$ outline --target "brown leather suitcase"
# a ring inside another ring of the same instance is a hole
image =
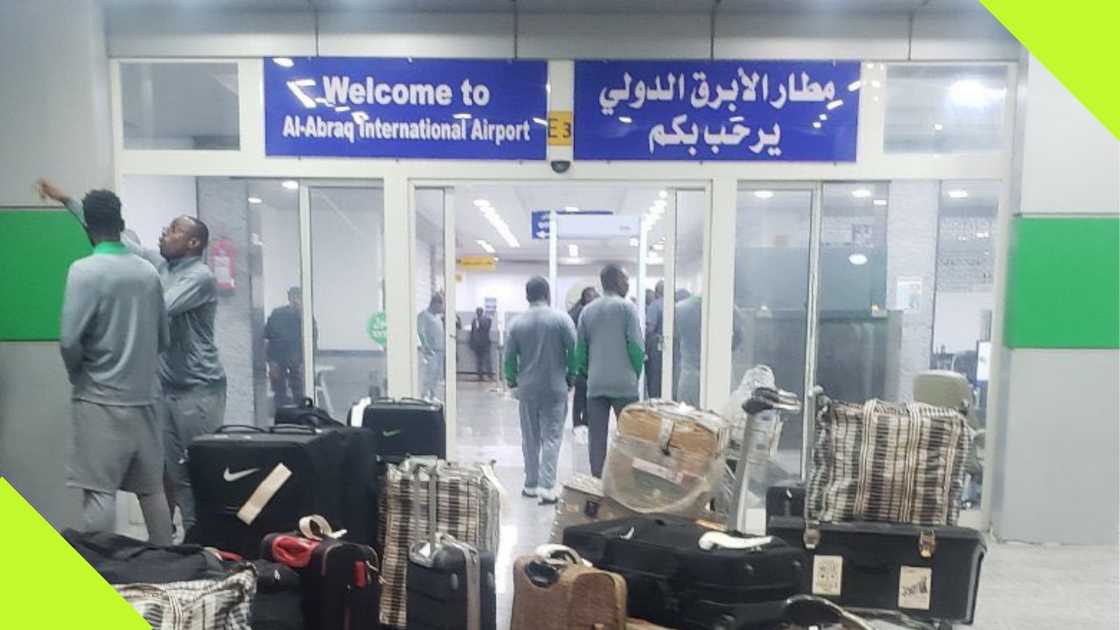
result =
[[[593,568],[574,551],[561,545],[543,545],[537,549],[537,554],[517,558],[514,568],[514,600],[510,630],[625,630],[627,626],[626,604],[627,592],[625,580],[617,574]]]

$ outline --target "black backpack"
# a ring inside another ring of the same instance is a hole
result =
[[[344,424],[334,419],[324,410],[315,406],[313,400],[309,397],[305,397],[298,404],[286,405],[277,408],[274,417],[274,423],[278,425],[283,424],[308,426],[308,427],[324,429],[341,428]]]

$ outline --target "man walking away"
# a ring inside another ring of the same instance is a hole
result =
[[[620,266],[612,264],[605,266],[600,275],[604,296],[584,308],[580,317],[577,348],[577,372],[587,376],[590,468],[594,477],[601,477],[607,446],[610,413],[613,408],[616,418],[625,406],[636,401],[639,396],[639,381],[644,361],[643,338],[637,307],[625,298],[629,290],[629,278]]]
[[[443,314],[444,310],[444,298],[439,292],[432,294],[428,308],[420,312],[417,317],[417,327],[420,345],[421,397],[428,400],[442,400],[441,383],[444,377],[445,339]]]
[[[492,319],[486,315],[484,309],[480,307],[475,311],[476,317],[472,323],[468,342],[477,360],[477,372],[480,382],[484,377],[493,378],[493,372],[491,364],[491,342],[490,335],[492,324]]]
[[[68,271],[61,318],[60,349],[72,386],[73,441],[69,446],[67,485],[82,489],[84,530],[113,532],[116,517],[115,494],[118,489],[137,494],[152,544],[169,545],[172,539],[171,519],[162,484],[164,467],[159,422],[155,409],[159,352],[167,346],[169,333],[159,277],[149,264],[130,254],[119,238],[123,227],[119,199],[110,191],[94,190],[81,201],[93,254],[74,262]]]
[[[587,400],[587,376],[577,375],[575,380],[572,415],[574,433],[577,443],[587,444],[587,420],[586,416]],[[585,287],[581,293],[580,298],[568,313],[577,329],[582,311],[586,306],[599,297],[598,291],[593,287]]]
[[[300,287],[291,287],[288,292],[288,304],[274,309],[267,320],[264,332],[269,378],[274,396],[274,404],[277,408],[294,402],[300,402],[304,398],[303,374],[302,321],[302,293]]]
[[[216,278],[202,258],[210,238],[206,224],[194,217],[183,215],[176,218],[162,231],[158,250],[142,247],[136,238],[125,232],[123,242],[129,251],[147,260],[159,272],[170,333],[170,344],[160,356],[159,377],[163,392],[160,408],[164,425],[164,446],[168,483],[166,490],[169,501],[180,508],[184,527],[188,531],[196,519],[186,460],[187,447],[195,437],[215,432],[223,424],[226,402],[226,376],[216,349],[214,326],[218,302]],[[84,223],[82,207],[51,183],[40,180],[41,194],[63,203]]]
[[[662,352],[663,324],[664,280],[659,280],[656,285],[654,293],[654,299],[646,306],[646,333],[645,337],[646,361],[646,378],[647,394],[650,399],[661,398],[662,382]]]
[[[506,349],[505,373],[509,386],[516,389],[520,405],[525,478],[522,495],[528,497],[539,496],[541,506],[557,503],[556,472],[567,409],[567,398],[574,366],[575,328],[568,316],[549,307],[550,287],[545,279],[539,276],[530,279],[526,285],[526,297],[531,309],[515,319],[509,330]]]

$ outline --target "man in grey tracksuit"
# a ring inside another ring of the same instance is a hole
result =
[[[184,215],[173,220],[160,237],[158,250],[143,247],[133,233],[124,232],[122,241],[129,251],[146,260],[157,270],[161,281],[170,334],[169,347],[161,353],[158,373],[163,392],[158,410],[163,418],[168,500],[181,509],[184,529],[188,530],[195,522],[194,502],[186,462],[187,447],[195,437],[214,432],[223,424],[226,402],[226,376],[215,345],[214,324],[218,300],[215,276],[202,258],[210,237],[207,226],[195,217]],[[42,195],[63,203],[85,224],[82,207],[58,188],[45,181],[40,183]]]
[[[515,388],[520,402],[520,415],[525,473],[525,480],[522,495],[528,497],[540,496],[540,504],[547,505],[557,503],[556,471],[567,410],[568,393],[571,386],[574,369],[575,328],[568,314],[549,308],[550,290],[547,280],[539,276],[530,279],[526,286],[526,297],[531,309],[513,320],[507,335],[505,355],[505,376],[511,388]]]
[[[119,199],[110,191],[94,190],[83,199],[87,233],[94,247],[92,255],[73,262],[68,271],[60,324],[60,351],[72,385],[73,433],[68,455],[67,485],[83,490],[83,528],[87,531],[113,531],[116,517],[115,496],[118,489],[137,494],[152,544],[170,545],[172,534],[171,520],[163,488],[163,464],[160,426],[154,406],[158,395],[157,371],[160,351],[167,346],[169,334],[159,277],[149,264],[131,254],[119,240],[123,226]]]
[[[639,399],[639,381],[644,361],[644,339],[636,306],[625,298],[629,288],[629,278],[620,266],[609,264],[600,273],[604,295],[584,308],[580,317],[576,355],[577,373],[587,375],[587,382],[590,468],[594,477],[601,477],[607,447],[610,412],[614,411],[616,417],[626,405]]]
[[[419,340],[421,397],[427,400],[442,400],[445,363],[445,332],[443,316],[445,307],[443,295],[439,293],[434,293],[427,308],[417,315],[417,328]]]

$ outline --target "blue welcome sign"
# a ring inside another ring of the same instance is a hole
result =
[[[577,61],[575,67],[574,156],[578,159],[600,160],[855,161],[856,153],[860,83],[860,62],[798,61]]]
[[[264,78],[266,156],[312,156],[469,159],[545,159],[547,138],[547,63],[536,61],[351,58],[266,58]]]

